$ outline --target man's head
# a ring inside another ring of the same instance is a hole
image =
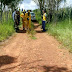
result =
[[[22,11],[23,13],[23,8]]]
[[[44,10],[41,11],[44,13]]]
[[[30,13],[30,10],[28,10],[28,13]]]
[[[44,9],[44,13],[46,13],[46,9]]]
[[[22,11],[25,12],[25,9]]]
[[[16,14],[18,14],[18,11],[16,11]]]
[[[41,11],[44,13],[46,13],[46,9],[45,9]]]
[[[15,10],[16,12],[16,9]]]
[[[25,11],[26,10],[21,11],[24,13]]]
[[[28,10],[28,17],[30,14],[30,10]]]

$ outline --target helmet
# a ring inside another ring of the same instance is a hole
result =
[[[30,10],[27,11],[30,12]]]
[[[25,10],[22,11],[25,12]]]

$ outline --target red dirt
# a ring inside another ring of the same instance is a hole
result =
[[[37,38],[36,40],[30,39],[31,38],[27,35],[29,34],[23,33],[17,33],[16,36],[15,36],[7,42],[9,43],[7,44],[1,48],[0,49],[0,72],[72,72],[72,60],[71,56],[72,56],[68,51],[68,50],[60,48],[60,45],[56,39],[55,39],[51,36],[50,36],[46,33],[41,32],[40,26],[38,27],[37,28],[38,24],[39,23],[34,23],[36,29],[35,29],[37,33],[36,34],[36,38]]]

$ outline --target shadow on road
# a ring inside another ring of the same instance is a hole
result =
[[[40,23],[39,25],[37,21],[32,21],[34,25],[34,29],[36,32],[37,33],[45,33],[41,31],[43,30],[42,29]],[[19,33],[26,33],[26,30],[21,30],[21,29],[15,32]],[[47,31],[47,30],[46,29],[46,31]]]
[[[72,72],[72,71],[69,71],[67,68],[63,67],[51,66],[43,66],[43,68],[45,71],[44,72]]]
[[[26,63],[22,63],[16,66],[4,69],[0,70],[0,72],[10,71],[15,68],[20,67],[19,71],[20,69],[22,71],[23,69],[23,72],[25,71],[26,72],[30,70],[35,70],[33,69],[37,70],[34,72],[40,72],[38,71],[42,72],[40,71],[45,72],[72,72],[72,71],[68,70],[68,68],[64,67],[52,66],[44,66],[46,65],[42,66],[44,65],[39,65],[40,62],[42,62],[42,60],[37,60],[32,62]],[[37,64],[35,67],[36,62]],[[22,70],[21,68],[22,66]],[[30,67],[30,65],[31,65],[31,66]]]
[[[40,31],[36,30],[36,33],[45,33],[43,32],[40,30]]]
[[[37,71],[41,70],[39,71],[46,72],[72,72],[72,71],[67,69],[68,68],[63,67],[51,66],[35,66],[37,67],[32,67],[29,69],[36,69]]]
[[[17,33],[26,33],[26,30],[18,30]]]
[[[33,29],[37,29],[40,25],[37,25],[33,27],[35,28]]]
[[[5,65],[10,64],[15,62],[15,58],[7,55],[3,55],[5,56],[0,56],[0,67]]]
[[[3,72],[8,71],[9,72],[13,69],[18,67],[23,67],[24,69],[28,67],[25,67],[31,64],[35,64],[34,63],[42,61],[43,60],[35,60],[35,61],[27,63],[26,62],[22,62],[22,63],[15,66],[14,66],[7,68],[1,69],[0,72]],[[29,69],[33,68],[34,67],[30,67]],[[20,70],[22,68],[18,69]],[[23,72],[24,72],[24,71],[23,70]]]
[[[32,20],[32,22],[38,23],[38,21],[36,20]]]

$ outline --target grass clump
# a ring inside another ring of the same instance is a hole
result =
[[[30,38],[36,40],[37,38],[35,36],[36,33],[34,29],[34,25],[31,21],[31,29],[27,31],[28,33],[29,35],[30,33]]]

